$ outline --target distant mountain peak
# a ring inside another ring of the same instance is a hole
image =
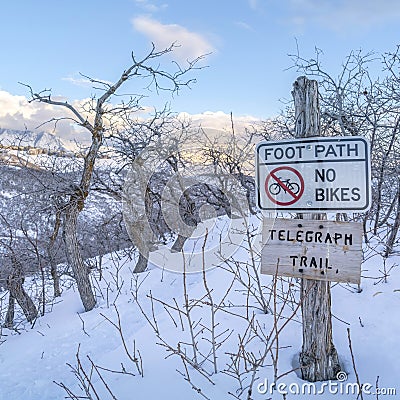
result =
[[[0,145],[3,147],[9,147],[13,146],[45,149],[51,151],[70,151],[70,149],[74,147],[74,144],[66,140],[60,138],[54,134],[43,131],[16,130],[0,128]]]

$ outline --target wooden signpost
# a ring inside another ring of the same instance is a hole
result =
[[[303,344],[299,359],[302,377],[311,382],[336,379],[337,373],[342,370],[332,336],[331,296],[330,281],[360,283],[362,252],[362,225],[357,223],[341,223],[327,220],[325,212],[366,211],[370,206],[370,168],[369,143],[362,137],[320,138],[318,86],[317,82],[300,76],[294,83],[292,92],[295,108],[295,138],[289,141],[263,142],[257,146],[256,155],[257,204],[261,210],[298,212],[297,219],[264,218],[261,273],[301,278],[300,300],[302,308]]]

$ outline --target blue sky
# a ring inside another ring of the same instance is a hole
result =
[[[282,106],[280,99],[290,98],[291,85],[299,74],[293,69],[287,70],[292,64],[288,54],[296,51],[296,41],[303,56],[312,57],[316,46],[324,51],[323,62],[329,71],[336,72],[345,56],[352,50],[376,51],[380,53],[394,49],[400,42],[400,0],[253,0],[79,0],[60,1],[48,0],[14,0],[1,3],[0,45],[1,51],[0,74],[0,127],[10,127],[17,120],[24,119],[28,127],[46,117],[51,110],[32,109],[23,111],[17,109],[27,106],[23,96],[28,92],[17,82],[21,81],[31,84],[35,90],[51,87],[54,94],[63,96],[72,101],[90,97],[92,89],[83,83],[79,73],[110,81],[116,80],[123,69],[129,65],[131,50],[140,56],[149,51],[151,40],[162,47],[175,40],[182,45],[175,55],[178,61],[205,53],[211,53],[205,63],[208,67],[196,73],[197,83],[174,99],[171,104],[173,111],[186,112],[192,115],[223,115],[232,112],[239,119],[249,117],[267,119],[277,113]],[[149,106],[159,106],[169,98],[150,95],[146,101]]]

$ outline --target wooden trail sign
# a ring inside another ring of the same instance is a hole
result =
[[[261,273],[319,280],[352,283],[360,283],[362,252],[362,223],[338,222],[322,220],[269,219],[264,217],[263,226],[263,245],[261,260]]]

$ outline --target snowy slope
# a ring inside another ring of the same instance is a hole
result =
[[[77,366],[76,354],[79,345],[79,357],[86,372],[90,371],[90,359],[97,365],[107,387],[102,382],[95,370],[92,381],[97,394],[102,400],[116,398],[120,400],[141,399],[209,399],[216,400],[235,399],[229,392],[238,396],[238,381],[224,372],[230,362],[230,354],[237,352],[240,338],[246,336],[247,323],[245,319],[247,293],[238,282],[231,287],[233,275],[221,266],[207,271],[206,280],[216,305],[224,298],[225,311],[215,313],[219,340],[225,339],[217,353],[218,374],[214,374],[212,364],[206,361],[202,365],[204,376],[188,365],[188,371],[195,389],[184,378],[185,369],[180,355],[170,355],[163,343],[176,348],[178,342],[191,342],[188,326],[170,306],[184,308],[183,275],[152,266],[148,272],[134,276],[131,272],[135,263],[126,256],[119,259],[114,255],[104,260],[104,273],[102,279],[95,282],[99,303],[97,308],[84,314],[77,294],[72,287],[64,291],[62,297],[44,317],[39,318],[33,328],[27,326],[18,333],[3,329],[3,335],[7,334],[6,341],[0,345],[0,399],[54,400],[66,398],[66,391],[52,381],[64,385],[77,395],[84,396],[71,369]],[[332,291],[334,341],[349,383],[356,382],[347,335],[349,327],[357,371],[361,382],[371,385],[371,393],[375,392],[377,375],[380,388],[396,388],[397,395],[380,396],[364,394],[364,399],[396,399],[400,392],[400,348],[398,344],[400,293],[400,278],[399,257],[390,257],[384,266],[389,273],[386,282],[377,278],[381,276],[384,267],[382,258],[369,248],[365,248],[367,259],[363,266],[362,292],[358,294],[357,287],[335,284]],[[292,370],[301,347],[301,316],[299,310],[281,333],[279,347],[278,376]],[[206,327],[210,326],[210,307],[200,301],[206,294],[202,272],[186,276],[187,298],[197,300],[192,317]],[[264,392],[264,382],[273,380],[273,367],[265,366],[258,371],[251,399],[313,399],[309,394],[301,395]],[[258,308],[250,308],[259,326],[267,335],[273,332],[273,315],[262,313]],[[138,373],[137,365],[127,357],[119,332],[111,323],[118,324],[117,311],[120,317],[124,340],[130,354],[143,360],[144,377]],[[303,383],[294,372],[290,372],[277,381],[294,389]],[[341,393],[338,385],[339,394],[330,393],[326,387],[324,394],[314,397],[323,399],[356,399],[358,395]],[[199,348],[205,353],[209,348],[209,331],[205,328],[197,337]],[[247,348],[256,354],[263,349],[255,337]],[[270,285],[271,277],[261,275],[261,285]],[[248,251],[242,250],[236,257],[244,259]],[[283,312],[283,318],[291,314],[290,307]],[[157,301],[151,302],[151,297],[164,302],[166,306]],[[279,321],[280,327],[286,322],[284,318]],[[134,342],[139,353],[133,353]],[[118,373],[123,370],[136,375]],[[256,303],[250,299],[250,305],[256,307]],[[150,321],[143,316],[140,306]],[[248,398],[245,392],[240,398]],[[321,382],[316,387],[321,390]]]

